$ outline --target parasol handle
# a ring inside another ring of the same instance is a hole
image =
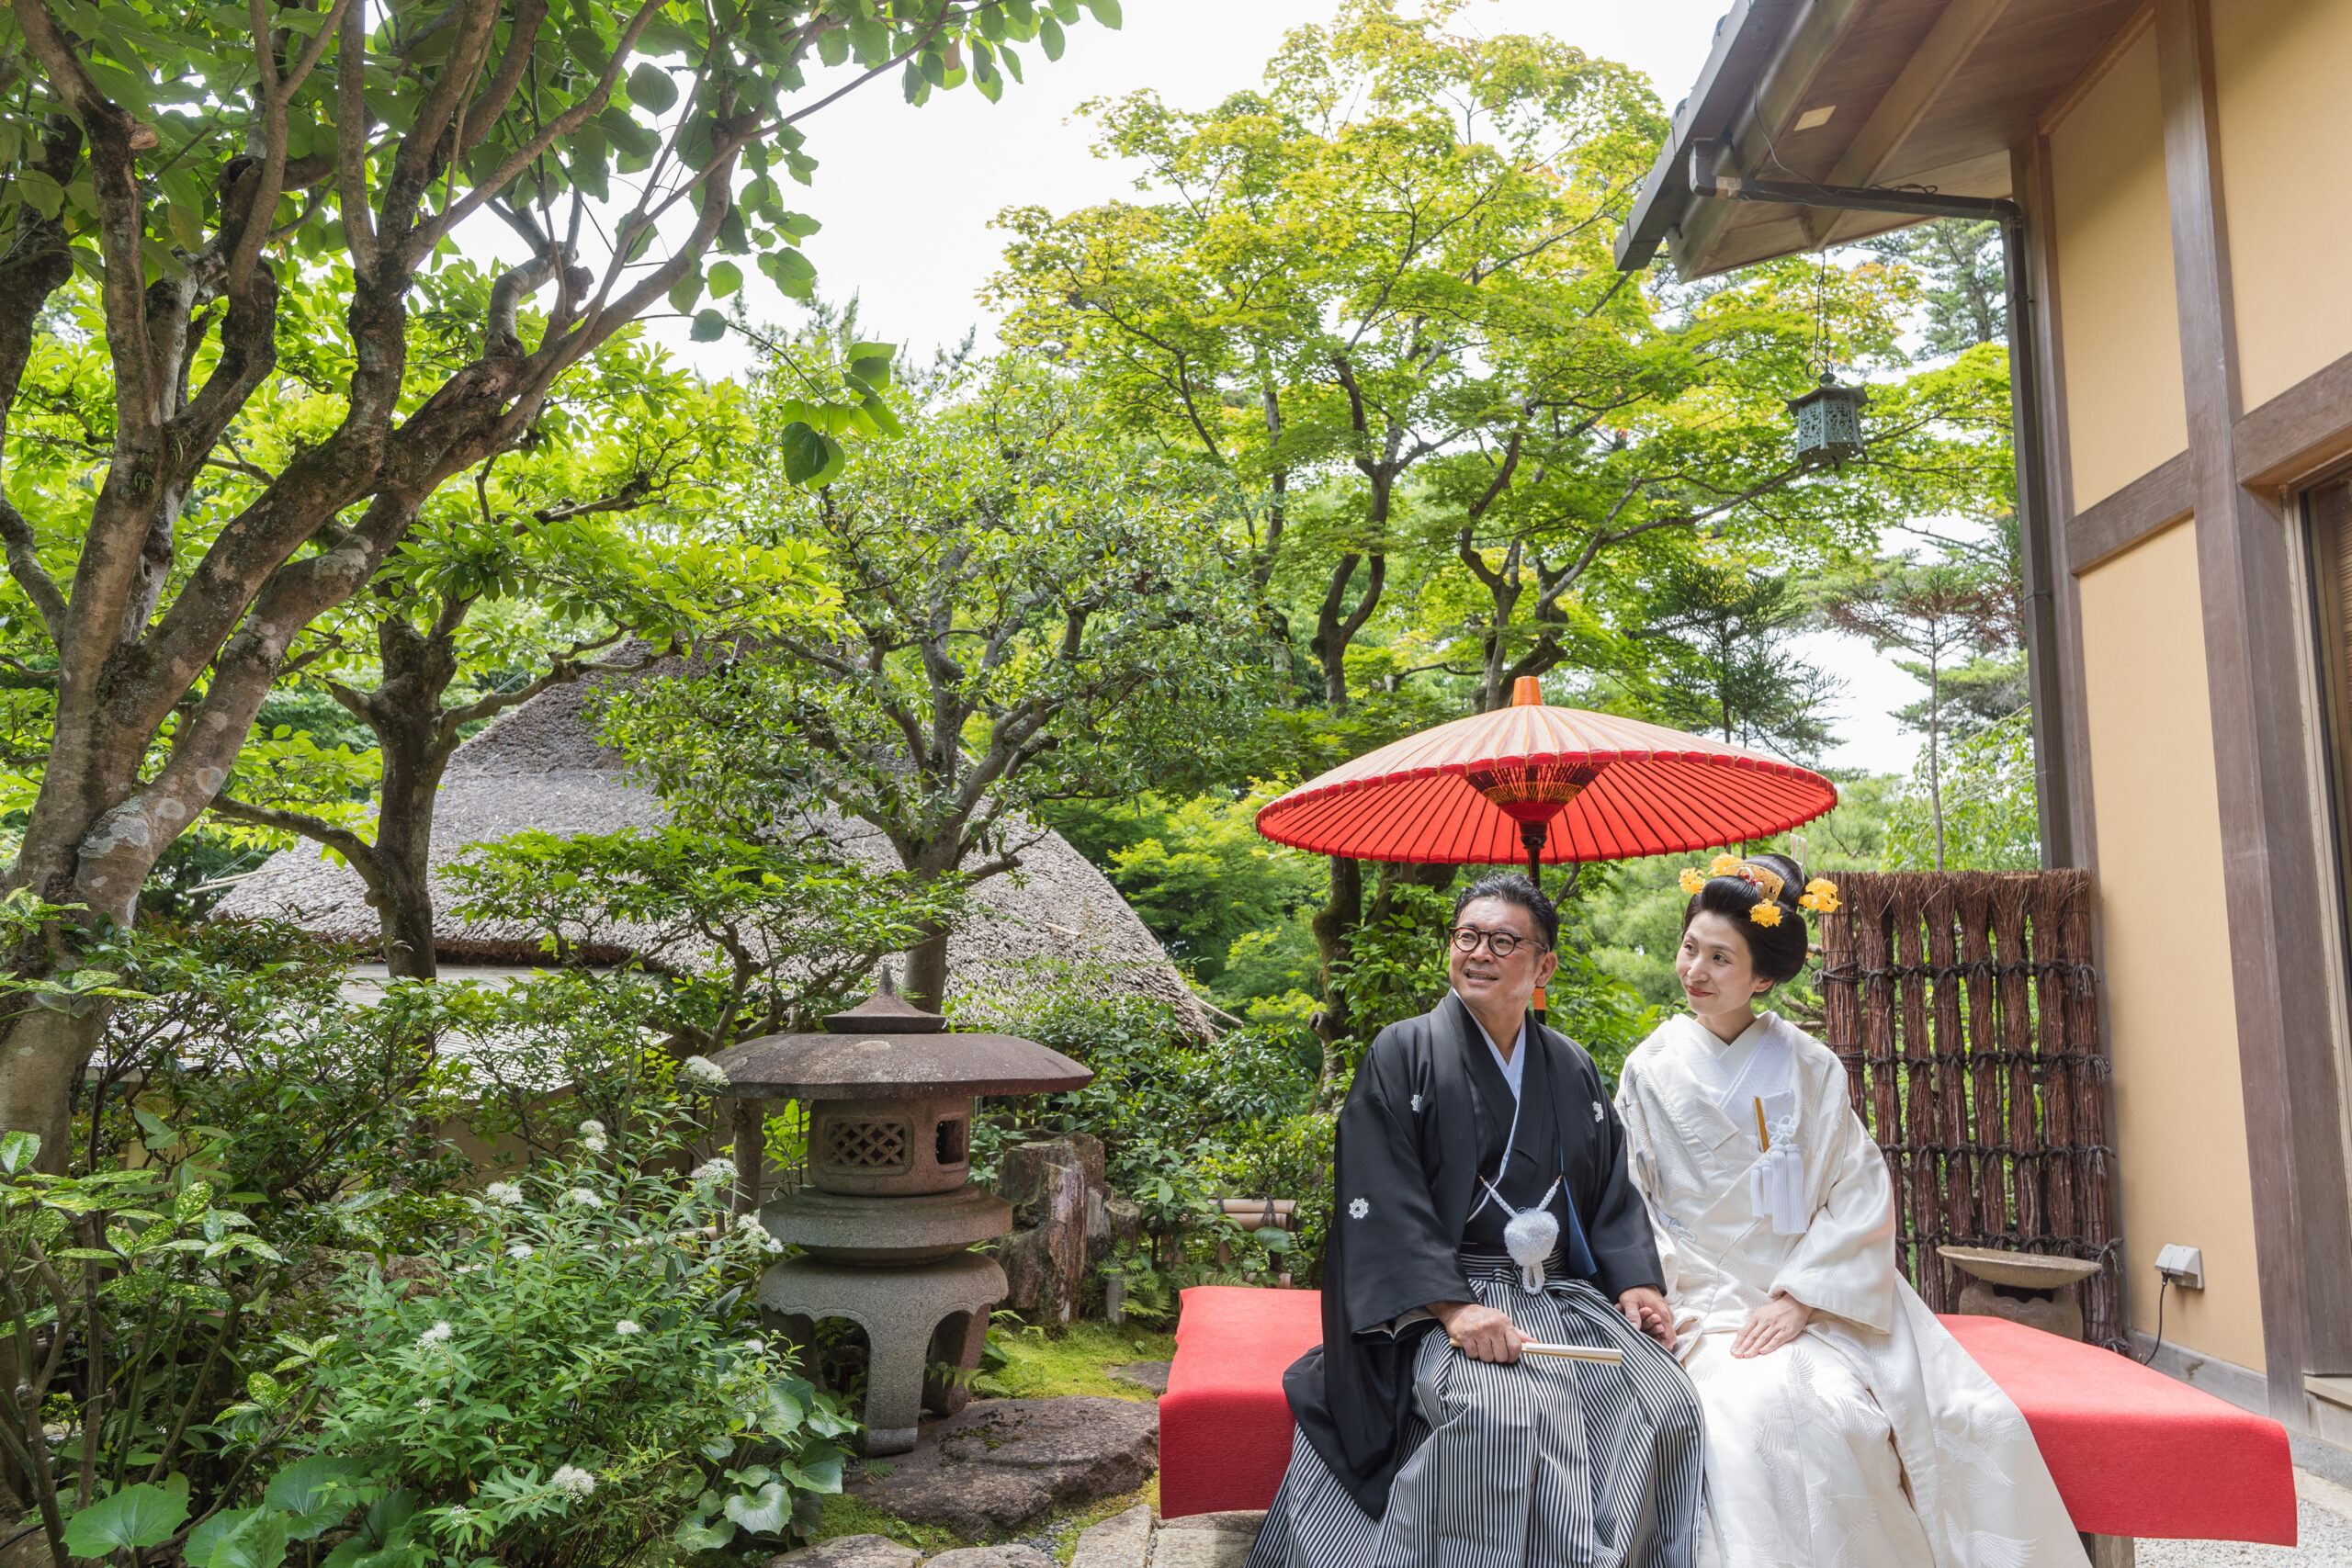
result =
[[[1530,884],[1540,892],[1542,887],[1540,869],[1541,855],[1548,840],[1548,824],[1540,819],[1521,822],[1521,837],[1528,853]],[[1532,1007],[1538,1025],[1545,1023],[1548,1011],[1544,988],[1539,987],[1532,999]]]

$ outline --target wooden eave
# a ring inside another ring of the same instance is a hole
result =
[[[2010,152],[2134,20],[2145,0],[1736,0],[1719,24],[1707,66],[1674,117],[1672,130],[1617,242],[1619,265],[1629,271],[1646,265],[1663,244],[1680,276],[1694,278],[1832,243],[1843,243],[1922,220],[1905,216],[1693,198],[1688,175],[1694,145],[1719,176],[1845,186],[1926,186],[1951,196],[2010,197]],[[1798,121],[1824,107],[1835,107],[1826,121],[1799,130]]]

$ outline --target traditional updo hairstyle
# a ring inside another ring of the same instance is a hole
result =
[[[1683,920],[1684,930],[1700,912],[1708,912],[1726,917],[1746,941],[1756,974],[1776,985],[1793,978],[1804,971],[1809,953],[1807,923],[1797,900],[1807,886],[1804,872],[1790,858],[1774,852],[1747,857],[1745,864],[1768,871],[1781,879],[1778,922],[1768,926],[1752,919],[1751,911],[1765,899],[1761,886],[1738,875],[1712,876],[1688,901]]]

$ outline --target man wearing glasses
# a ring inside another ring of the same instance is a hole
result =
[[[1523,876],[1481,877],[1457,897],[1450,932],[1449,994],[1430,1012],[1384,1029],[1363,1057],[1337,1124],[1336,1200],[1323,1270],[1324,1341],[1288,1370],[1284,1386],[1298,1426],[1292,1461],[1250,1560],[1251,1568],[1690,1568],[1703,1464],[1700,1403],[1674,1357],[1658,1247],[1627,1168],[1623,1132],[1598,1070],[1580,1046],[1535,1021],[1529,1004],[1556,966],[1557,915],[1549,900]],[[1617,1350],[1615,1364],[1521,1352],[1530,1343]]]

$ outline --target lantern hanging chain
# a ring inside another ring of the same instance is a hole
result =
[[[1819,263],[1816,274],[1816,332],[1815,356],[1820,365],[1822,379],[1829,380],[1832,368],[1829,359],[1826,332],[1826,282],[1828,268],[1825,249],[1818,254]]]

